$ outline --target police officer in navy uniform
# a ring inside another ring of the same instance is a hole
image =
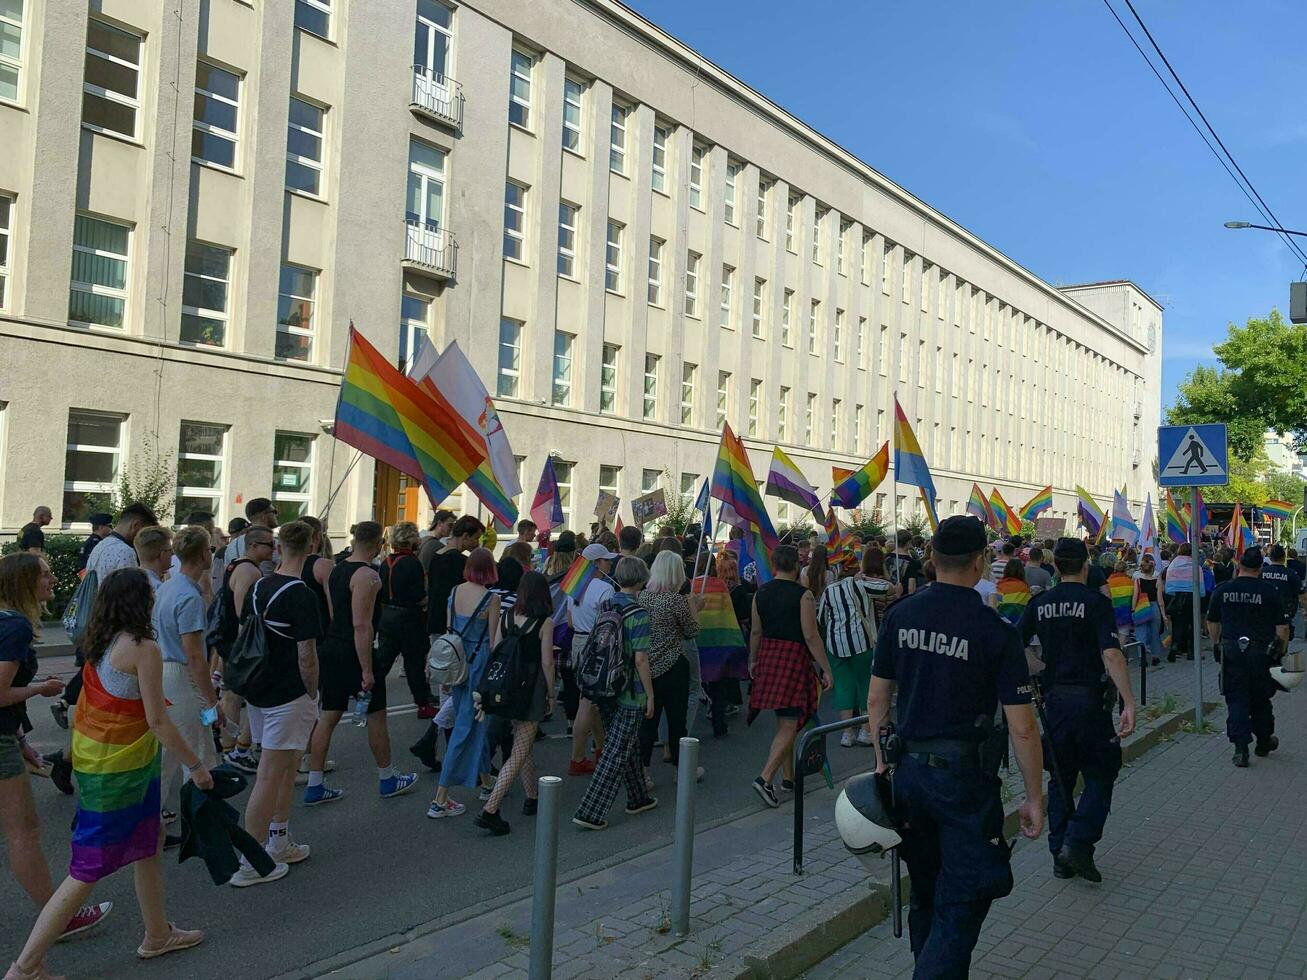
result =
[[[966,977],[973,949],[992,901],[1010,894],[1013,885],[997,771],[1007,737],[994,723],[1001,702],[1025,783],[1026,799],[1020,806],[1022,833],[1034,840],[1042,831],[1042,759],[1026,658],[1018,633],[983,602],[974,587],[985,570],[986,531],[973,516],[954,516],[941,522],[933,540],[936,584],[894,603],[882,623],[875,651],[868,700],[869,725],[874,732],[888,719],[893,688],[898,688],[896,725],[903,746],[894,776],[896,808],[906,824],[901,852],[911,876],[910,936],[917,978]],[[876,749],[879,768],[885,765],[879,744]]]
[[[1294,618],[1300,605],[1304,600],[1304,584],[1302,578],[1286,564],[1286,550],[1281,544],[1275,544],[1269,549],[1268,560],[1262,570],[1262,578],[1276,584],[1280,589],[1282,601],[1284,605],[1284,621],[1289,625],[1289,640],[1294,638]]]
[[[1135,730],[1135,705],[1126,662],[1119,645],[1111,601],[1087,584],[1089,551],[1081,540],[1063,537],[1053,548],[1060,584],[1034,598],[1026,607],[1019,629],[1027,645],[1037,636],[1045,668],[1041,677],[1046,720],[1044,760],[1051,777],[1048,788],[1049,845],[1057,878],[1081,877],[1094,883],[1103,880],[1093,861],[1094,847],[1101,838],[1110,807],[1114,782],[1122,763],[1120,739]],[[1114,728],[1107,695],[1105,669],[1124,703],[1119,725]],[[1085,785],[1078,804],[1073,801],[1074,786],[1082,775]]]
[[[1237,577],[1214,588],[1207,613],[1207,630],[1215,646],[1221,651],[1223,691],[1227,706],[1227,737],[1235,745],[1234,766],[1249,766],[1249,743],[1256,739],[1255,754],[1263,758],[1278,746],[1271,703],[1274,686],[1269,674],[1269,667],[1280,658],[1290,638],[1279,584],[1263,577],[1263,557],[1259,547],[1246,550],[1240,558]]]

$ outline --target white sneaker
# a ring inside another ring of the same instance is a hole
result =
[[[286,863],[277,863],[272,871],[266,876],[261,875],[252,867],[243,863],[229,881],[230,885],[234,887],[244,887],[279,880],[287,875],[289,867]]]
[[[310,845],[292,842],[277,850],[268,850],[269,856],[279,863],[288,865],[298,863],[305,860],[310,856],[311,850]]]
[[[856,743],[861,746],[871,746],[875,744],[875,739],[867,729],[860,729],[856,738]]]
[[[852,747],[854,744],[854,736],[851,730],[845,730],[842,734],[839,741],[840,747]]]

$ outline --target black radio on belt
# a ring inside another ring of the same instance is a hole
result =
[[[900,762],[904,753],[904,748],[902,740],[893,723],[886,723],[879,728],[878,737],[883,759],[886,765],[894,766]]]

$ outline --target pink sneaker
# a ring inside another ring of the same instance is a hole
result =
[[[100,924],[107,916],[113,908],[113,902],[104,902],[81,907],[65,928],[59,942],[88,931]]]

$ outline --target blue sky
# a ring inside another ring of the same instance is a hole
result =
[[[1211,347],[1224,338],[1227,323],[1279,307],[1287,316],[1288,284],[1302,269],[1279,239],[1268,232],[1225,230],[1222,222],[1235,218],[1263,223],[1163,90],[1100,0],[804,0],[627,0],[635,9],[1051,283],[1130,278],[1164,304],[1163,405],[1173,401],[1176,383],[1198,363],[1214,363]],[[1302,48],[1307,35],[1307,2],[1264,0],[1249,5],[1207,0],[1134,0],[1137,10],[1231,152],[1286,227],[1307,231],[1307,98],[1303,93]],[[1124,0],[1112,0],[1123,20],[1132,25]]]

